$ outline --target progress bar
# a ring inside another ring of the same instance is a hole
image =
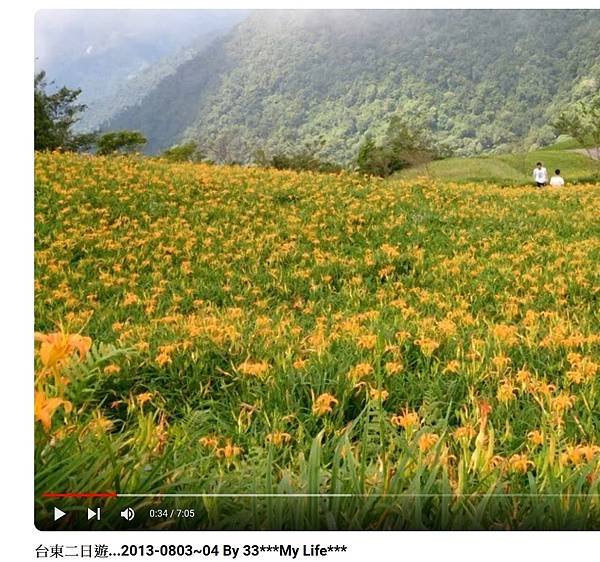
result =
[[[72,493],[68,492],[60,493],[48,492],[42,493],[42,497],[47,498],[117,498],[118,496],[117,492],[81,493]]]
[[[48,498],[194,498],[192,497],[203,498],[209,497],[214,498],[299,498],[332,498],[371,497],[428,498],[438,497],[451,498],[468,498],[480,496],[501,498],[520,497],[547,498],[551,497],[562,498],[584,497],[589,498],[600,497],[600,493],[587,494],[549,493],[515,493],[487,494],[482,492],[466,494],[441,493],[437,494],[427,493],[126,493],[104,492],[102,493],[43,493],[41,497]]]

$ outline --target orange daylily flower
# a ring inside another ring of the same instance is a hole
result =
[[[338,400],[332,395],[328,393],[323,393],[315,399],[312,408],[312,413],[318,416],[321,416],[332,411],[332,405],[337,404]]]
[[[405,408],[402,414],[396,415],[391,416],[391,423],[397,427],[401,427],[406,430],[416,426],[420,425],[421,421],[419,415],[415,412],[409,412],[407,408]]]
[[[242,450],[239,446],[232,444],[231,440],[228,440],[224,447],[215,449],[216,456],[220,458],[224,458],[228,460],[232,459],[237,456],[241,454]]]
[[[526,473],[530,468],[534,468],[535,466],[534,462],[530,460],[525,454],[515,454],[510,457],[509,462],[509,466],[511,470],[515,472]]]
[[[277,431],[270,433],[266,436],[266,441],[276,446],[280,446],[289,443],[292,439],[291,434],[284,432]]]
[[[435,445],[439,439],[438,435],[434,433],[426,433],[421,435],[418,442],[418,445],[421,452],[425,452]]]
[[[219,442],[219,438],[215,436],[210,435],[208,436],[204,436],[199,439],[199,443],[203,446],[206,447],[215,448],[217,447]]]
[[[68,414],[72,409],[72,405],[70,402],[57,397],[51,398],[47,398],[45,391],[35,391],[35,402],[34,409],[35,419],[41,422],[46,431],[50,430],[53,415],[57,408],[62,405]]]
[[[41,342],[39,354],[44,367],[49,369],[57,367],[66,362],[76,351],[81,361],[91,348],[92,342],[91,338],[77,334],[66,334],[62,332],[57,332],[49,334],[35,333],[34,337],[35,341]]]
[[[136,396],[138,403],[141,407],[147,402],[151,401],[153,397],[153,393],[151,392],[144,392],[146,393],[141,393]]]

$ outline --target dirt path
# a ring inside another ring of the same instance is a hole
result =
[[[592,158],[596,160],[600,160],[600,147],[594,147],[596,148],[582,149],[573,149],[570,151],[579,153]]]

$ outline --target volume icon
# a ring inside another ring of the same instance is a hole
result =
[[[121,517],[127,520],[128,521],[132,521],[135,516],[135,511],[131,508],[129,507],[124,510],[120,512]]]

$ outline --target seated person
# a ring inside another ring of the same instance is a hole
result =
[[[551,177],[550,182],[550,186],[560,187],[565,185],[564,179],[560,176],[560,171],[561,170],[557,169],[555,171],[555,175]]]

